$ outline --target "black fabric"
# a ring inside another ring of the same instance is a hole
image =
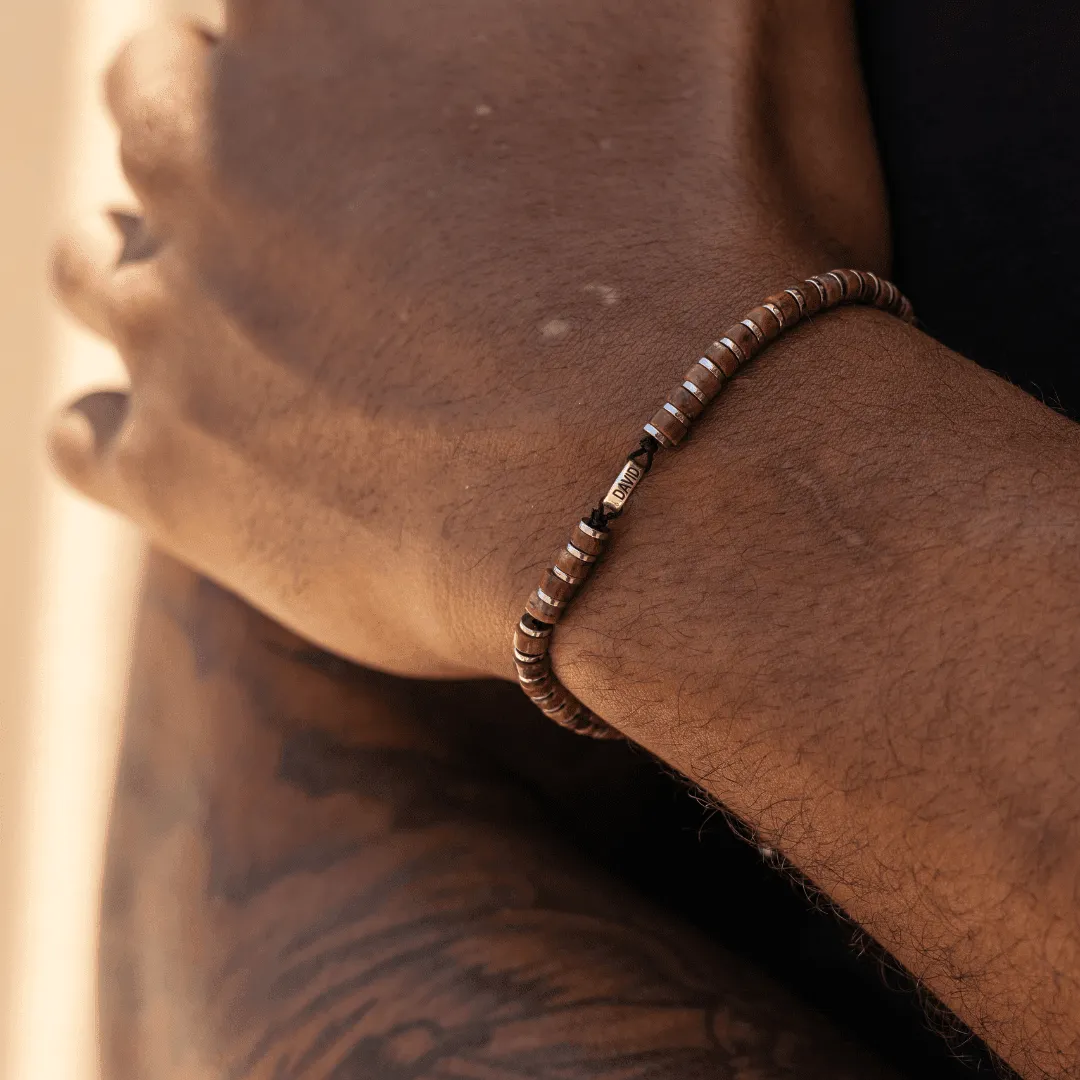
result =
[[[1080,417],[1080,364],[1075,315],[1080,313],[1080,9],[1075,0],[978,0],[863,0],[858,9],[865,73],[891,200],[895,249],[895,279],[910,297],[928,330],[950,347],[999,372],[1046,400]]]

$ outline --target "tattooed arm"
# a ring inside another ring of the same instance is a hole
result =
[[[292,1078],[525,1080],[529,1078],[873,1077],[885,1074],[839,1041],[822,1022],[763,979],[580,859],[550,835],[524,788],[476,765],[470,747],[501,699],[369,674],[317,653],[227,595],[163,559],[155,561],[147,585],[107,870],[102,954],[104,1060],[107,1080]]]

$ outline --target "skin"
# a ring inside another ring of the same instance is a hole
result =
[[[72,240],[58,253],[57,284],[72,309],[116,341],[132,372],[131,394],[90,397],[60,419],[51,444],[58,467],[80,489],[139,521],[158,543],[320,644],[370,665],[409,675],[508,675],[510,631],[537,576],[575,519],[606,485],[659,397],[719,329],[778,287],[835,264],[885,270],[888,229],[844,5],[680,2],[658,9],[602,3],[525,5],[475,0],[447,15],[423,5],[317,0],[299,10],[283,2],[233,4],[222,40],[175,27],[136,41],[108,78],[125,166],[144,208],[140,259],[101,258]],[[1080,671],[1080,434],[1073,424],[887,315],[851,310],[827,316],[783,340],[725,392],[676,459],[662,460],[619,528],[613,551],[555,635],[554,668],[580,700],[736,811],[843,907],[1025,1076],[1076,1077],[1080,1052],[1080,790]]]
[[[532,742],[516,696],[398,680],[353,667],[319,651],[189,571],[161,557],[153,560],[146,585],[108,860],[102,935],[103,1065],[109,1080],[241,1078],[424,1080],[434,1078],[632,1080],[736,1080],[884,1080],[894,1075],[838,1039],[824,1021],[680,921],[648,904],[548,831],[551,810],[476,749],[476,731],[508,726],[521,746]],[[620,747],[595,748],[611,789],[643,768]],[[543,778],[533,789],[568,805],[588,803],[569,783],[559,793]]]

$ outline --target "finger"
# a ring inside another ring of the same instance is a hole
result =
[[[120,129],[120,154],[125,173],[159,234],[163,230],[159,219],[178,193],[187,193],[205,155],[209,110],[211,57],[216,46],[214,35],[191,22],[160,24],[136,36],[127,44],[110,67],[105,79],[105,100]]]
[[[130,411],[130,395],[117,391],[99,391],[82,397],[62,410],[54,420],[47,435],[47,450],[53,467],[64,480],[79,492],[98,502],[116,509],[121,509],[121,493],[114,466],[115,452]]]
[[[54,294],[75,318],[88,328],[103,337],[112,339],[112,279],[122,246],[121,239],[103,218],[95,217],[68,231],[54,247],[51,263],[51,279]]]
[[[68,232],[53,249],[51,275],[54,292],[67,309],[89,329],[119,344],[122,337],[119,321],[122,299],[130,300],[131,289],[122,268],[151,259],[159,249],[159,243],[137,213],[113,210],[104,215],[95,215]]]

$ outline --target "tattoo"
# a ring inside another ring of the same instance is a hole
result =
[[[103,925],[103,1010],[107,1080],[148,1076],[242,1080],[602,1080],[885,1076],[887,1072],[841,1041],[821,1019],[698,932],[656,908],[549,834],[535,803],[501,773],[456,750],[438,697],[317,655],[232,599],[158,561],[147,593],[112,834]]]

